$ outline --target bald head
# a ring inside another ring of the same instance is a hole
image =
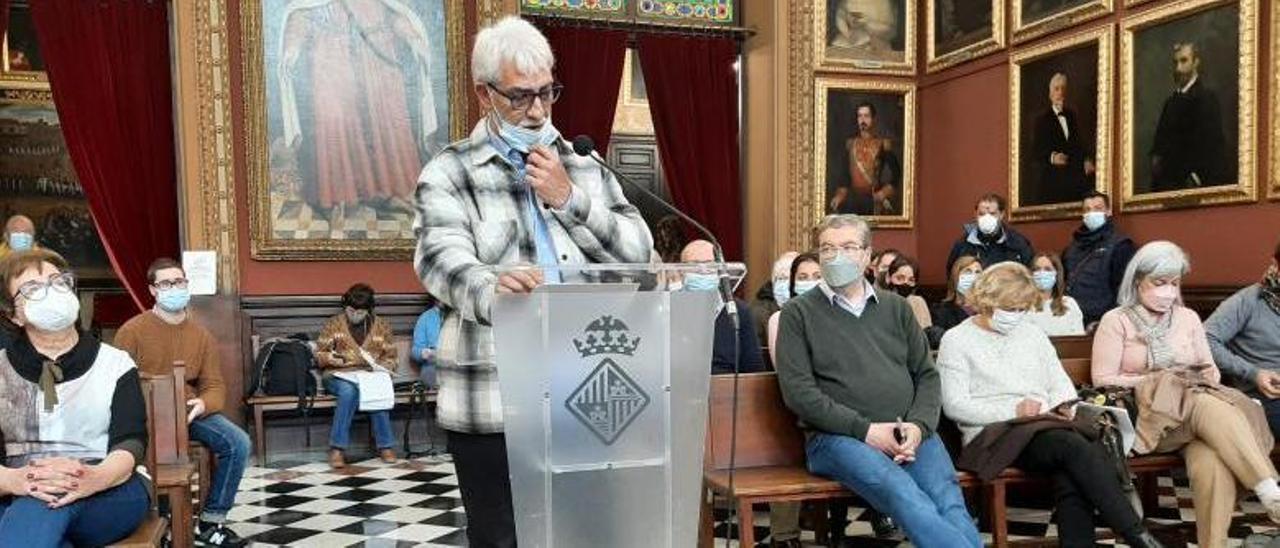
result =
[[[706,240],[694,240],[687,244],[683,249],[681,253],[681,262],[713,262],[715,257],[713,244]]]
[[[5,234],[7,235],[16,232],[22,232],[34,235],[35,231],[35,226],[32,220],[28,217],[24,215],[19,214],[11,217],[5,222]]]

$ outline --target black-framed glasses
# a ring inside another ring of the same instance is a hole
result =
[[[161,280],[152,285],[160,290],[167,290],[175,288],[183,289],[187,288],[189,284],[189,280],[185,278],[173,278],[175,279]]]
[[[20,285],[14,297],[20,296],[27,301],[39,301],[47,296],[49,288],[53,287],[61,291],[68,293],[74,293],[75,289],[75,277],[73,273],[68,272],[55,275],[46,280],[32,280]]]
[[[525,112],[532,106],[534,98],[541,100],[544,107],[554,104],[562,94],[564,87],[561,83],[555,83],[535,91],[518,91],[510,92],[502,90],[492,83],[486,83],[489,88],[506,99],[514,110]]]
[[[868,249],[868,245],[857,244],[853,243],[847,243],[839,246],[831,245],[822,245],[819,249],[819,255],[823,258],[832,258],[838,253],[842,253],[847,256],[851,256],[858,252]]]

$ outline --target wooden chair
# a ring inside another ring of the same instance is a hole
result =
[[[172,547],[177,548],[187,548],[193,545],[193,510],[191,486],[197,470],[197,465],[192,463],[188,453],[189,443],[186,417],[185,366],[184,362],[175,362],[173,373],[168,375],[141,375],[145,394],[149,389],[151,396],[148,412],[148,424],[149,438],[147,457],[149,468],[152,472],[157,496],[163,495],[167,497],[171,515]]]
[[[147,548],[163,546],[164,540],[169,524],[168,520],[159,514],[153,497],[150,509],[140,526],[129,536],[111,545],[111,548]],[[141,387],[144,398],[147,419],[148,439],[154,439],[153,429],[154,405],[154,399],[153,395],[154,383],[143,381]],[[156,468],[154,460],[154,454],[149,448],[145,458],[144,466],[150,475],[154,476]]]

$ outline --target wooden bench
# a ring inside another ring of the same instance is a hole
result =
[[[752,506],[756,503],[814,501],[848,498],[855,495],[835,481],[810,474],[805,466],[804,439],[796,418],[783,403],[775,372],[742,374],[738,380],[736,448],[730,487],[730,451],[733,444],[733,376],[713,376],[711,380],[708,433],[704,461],[704,487],[710,494],[727,497],[736,504],[739,522],[740,546],[755,546]],[[1025,477],[1020,471],[1007,470],[986,486],[969,473],[959,473],[957,479],[963,489],[984,489],[984,515],[989,517],[997,546],[1008,545],[1004,503],[1004,484]],[[704,495],[702,501],[699,547],[710,547],[712,542],[711,498]]]
[[[244,403],[251,408],[253,430],[255,439],[254,444],[254,456],[259,465],[264,464],[267,453],[267,446],[265,432],[266,423],[264,413],[272,411],[294,411],[298,409],[298,398],[291,396],[256,396],[247,398]],[[311,409],[331,409],[336,407],[336,397],[326,394],[315,396]],[[409,392],[395,392],[395,402],[397,406],[411,404],[415,395]],[[423,405],[428,405],[436,400],[436,392],[433,390],[424,392],[421,396]]]

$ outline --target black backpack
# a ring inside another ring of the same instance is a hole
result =
[[[287,338],[270,339],[262,346],[255,363],[255,371],[251,394],[258,396],[295,396],[299,398],[300,409],[308,398],[314,398],[317,391],[317,382],[313,372],[316,368],[314,356],[306,341],[306,335],[294,335]]]

